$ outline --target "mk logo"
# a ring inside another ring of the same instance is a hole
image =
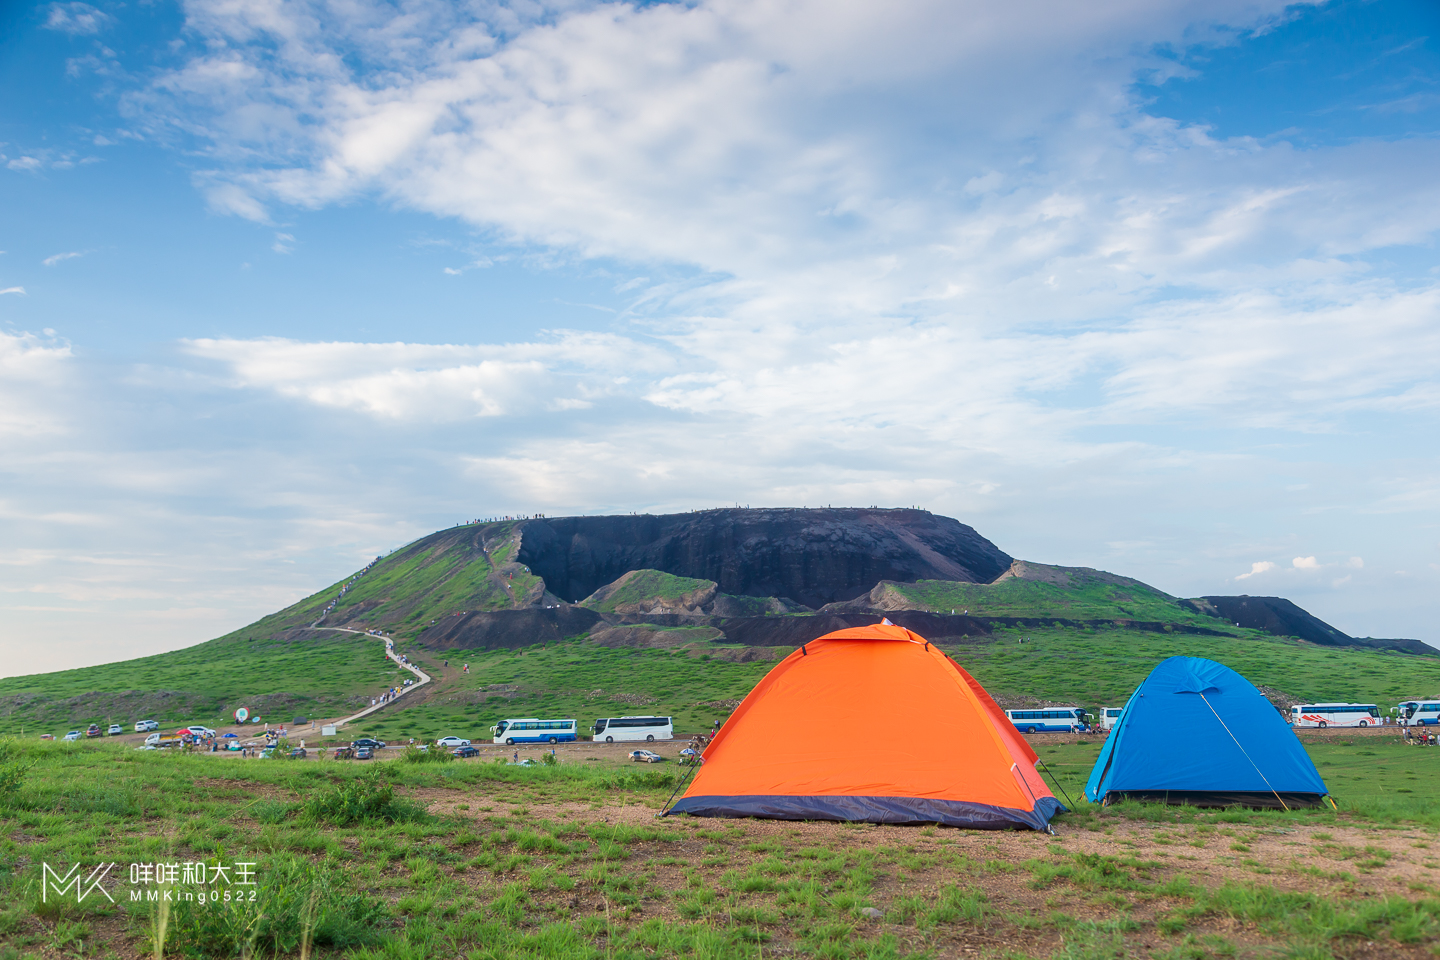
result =
[[[42,902],[48,903],[49,893],[53,891],[59,897],[63,897],[73,890],[76,902],[80,903],[90,894],[97,891],[114,904],[113,899],[101,884],[108,873],[116,864],[112,862],[108,864],[101,863],[86,877],[82,878],[80,865],[73,865],[63,877],[57,873],[46,863],[42,863]]]

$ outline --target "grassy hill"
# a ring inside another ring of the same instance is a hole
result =
[[[651,712],[674,715],[681,730],[705,729],[748,691],[786,649],[725,644],[711,621],[654,617],[655,624],[599,624],[587,634],[515,650],[428,650],[416,639],[434,620],[463,612],[496,611],[554,603],[541,580],[515,560],[520,544],[516,522],[453,527],[396,551],[352,576],[230,635],[178,652],[97,667],[0,680],[0,732],[61,732],[93,722],[216,722],[242,705],[262,715],[340,717],[401,678],[374,637],[311,629],[310,624],[386,629],[411,658],[437,676],[436,685],[372,719],[364,729],[386,737],[482,734],[497,718],[543,715],[575,716],[587,724],[596,717]],[[880,582],[861,606],[881,610],[967,611],[991,625],[946,648],[1003,703],[1072,702],[1089,707],[1120,704],[1156,663],[1178,653],[1224,661],[1281,699],[1374,701],[1389,706],[1403,698],[1440,696],[1440,659],[1361,649],[1321,647],[1233,626],[1138,581],[1100,571],[1018,562],[992,585],[940,581]],[[794,612],[774,599],[717,595],[714,582],[639,569],[594,593],[583,605],[610,618],[630,610],[713,611],[732,618]]]
[[[401,636],[413,636],[435,619],[460,611],[512,609],[541,601],[545,583],[513,558],[520,548],[516,522],[498,522],[457,527],[419,540],[378,560],[365,570],[255,623],[245,631],[278,631],[306,626],[322,618],[325,625],[383,629]],[[332,600],[336,607],[326,612]]]
[[[373,694],[408,677],[385,658],[380,641],[351,639],[349,635],[315,631],[302,641],[270,638],[260,631],[253,635],[233,635],[174,652],[111,664],[0,680],[0,733],[49,732],[56,735],[94,723],[120,722],[129,729],[137,719],[155,719],[164,723],[207,722],[214,725],[243,705],[255,714],[287,721],[298,715],[332,716],[350,713]]]

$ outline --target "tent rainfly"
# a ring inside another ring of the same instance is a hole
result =
[[[778,663],[748,695],[704,752],[703,764],[681,799],[666,814],[907,824],[930,823],[981,829],[1028,828],[1047,831],[1052,816],[1064,810],[1036,771],[1037,756],[978,682],[925,638],[889,623],[842,630],[811,641]]]
[[[1282,809],[1320,805],[1328,791],[1315,766],[1280,714],[1253,684],[1227,666],[1207,659],[1176,656],[1161,662],[1135,690],[1098,757],[1085,789],[1089,800],[1108,804],[1125,798],[1202,806],[1241,806]]]

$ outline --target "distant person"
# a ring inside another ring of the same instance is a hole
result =
[[[518,764],[519,760],[518,755],[518,751],[516,751],[513,756],[513,762]]]

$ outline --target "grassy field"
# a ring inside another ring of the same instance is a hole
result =
[[[419,650],[412,659],[444,682],[428,701],[365,721],[365,731],[383,739],[485,736],[495,720],[511,717],[575,717],[585,729],[596,717],[654,713],[674,716],[677,732],[706,731],[774,665],[770,659],[739,663],[721,658],[729,652],[723,645],[700,643],[685,649],[609,649],[582,640],[519,651],[491,651],[452,655],[447,668],[442,657]],[[1373,701],[1386,706],[1416,696],[1434,697],[1440,689],[1440,660],[1399,654],[1324,648],[1259,634],[1243,637],[1214,637],[1108,628],[1089,630],[1044,628],[999,632],[994,641],[953,646],[948,652],[1002,702],[1019,702],[1027,698],[1087,706],[1121,706],[1156,663],[1172,655],[1204,656],[1224,662],[1256,682],[1305,700]],[[468,676],[459,672],[465,661],[471,666]]]
[[[1072,702],[1089,707],[1121,706],[1153,667],[1167,657],[1178,655],[1206,657],[1224,663],[1251,680],[1308,702],[1374,702],[1388,708],[1405,699],[1440,695],[1440,658],[1342,648],[1327,648],[1250,631],[1230,638],[1109,628],[1087,629],[1037,627],[999,631],[996,642],[961,646],[951,654],[997,697],[1031,695],[1056,702]]]
[[[9,734],[50,732],[56,734],[92,723],[122,722],[128,730],[140,719],[156,719],[163,723],[206,722],[213,726],[243,705],[253,713],[274,712],[286,722],[297,714],[331,716],[352,712],[361,699],[410,677],[385,658],[380,640],[316,631],[291,642],[258,636],[234,636],[165,654],[112,664],[24,677],[0,679],[0,728]]]
[[[488,736],[488,728],[499,719],[515,717],[576,718],[585,733],[596,718],[654,713],[673,716],[677,731],[694,733],[710,729],[713,721],[729,715],[730,704],[743,698],[772,665],[771,661],[736,663],[685,650],[607,648],[584,640],[516,651],[467,652],[447,658],[423,651],[411,658],[426,671],[445,680],[427,702],[392,713],[382,712],[362,722],[365,732],[385,740],[432,738],[451,734],[469,738]],[[464,663],[469,663],[469,675],[460,672]]]
[[[483,735],[496,720],[508,717],[576,717],[586,728],[596,717],[651,713],[674,716],[678,731],[701,732],[728,712],[787,650],[762,650],[762,659],[736,662],[737,649],[701,640],[673,649],[614,649],[581,639],[515,651],[454,651],[444,655],[402,643],[401,648],[437,679],[435,692],[410,706],[406,701],[365,721],[363,731],[385,739]],[[314,632],[292,642],[236,637],[157,657],[98,667],[0,681],[0,729],[13,734],[63,731],[113,717],[128,726],[144,716],[177,723],[215,721],[242,705],[288,720],[294,715],[340,716],[371,693],[404,679],[372,638]],[[956,645],[948,651],[1002,702],[1069,702],[1092,708],[1121,705],[1150,669],[1167,657],[1182,654],[1208,657],[1228,664],[1253,681],[1300,700],[1375,702],[1388,707],[1403,699],[1440,695],[1440,660],[1392,653],[1318,647],[1249,631],[1244,636],[1220,637],[1126,629],[1033,627],[999,631],[992,640]],[[93,696],[94,691],[137,691],[133,696]],[[118,699],[122,711],[102,709]]]
[[[1436,801],[1419,786],[1440,777],[1440,750],[1357,736],[1308,746],[1335,790],[1340,808],[1295,812],[1205,811],[1138,804],[1083,808],[1056,818],[1056,835],[911,827],[656,817],[679,771],[599,761],[526,768],[471,761],[440,763],[247,760],[126,751],[104,744],[6,746],[1,762],[0,847],[0,958],[336,956],[393,960],[518,958],[588,960],[666,957],[964,958],[1083,960],[1269,958],[1429,957],[1440,947]],[[42,862],[59,868],[114,861],[105,896],[42,898]],[[1095,743],[1046,746],[1041,753],[1073,797],[1098,747]],[[211,903],[182,899],[169,905],[139,864],[177,864],[173,893],[218,895]],[[183,865],[226,866],[218,881],[200,887]]]

